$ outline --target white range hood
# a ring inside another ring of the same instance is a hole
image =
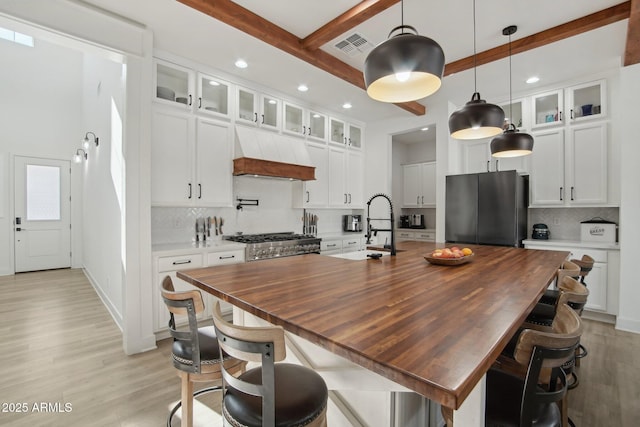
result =
[[[312,163],[304,141],[293,137],[259,129],[236,125],[235,131],[235,144],[234,175],[249,175],[282,178],[305,181],[310,180],[315,180],[315,168]]]

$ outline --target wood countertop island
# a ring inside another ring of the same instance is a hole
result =
[[[443,243],[400,242],[398,255],[357,261],[313,254],[177,272],[178,277],[209,293],[286,330],[450,408],[457,409],[481,379],[552,280],[568,253],[563,251],[539,251],[516,248],[468,245],[476,254],[471,262],[455,266],[442,266],[429,264],[423,257],[437,247],[445,247]]]

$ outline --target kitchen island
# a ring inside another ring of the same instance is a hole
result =
[[[457,410],[472,392],[483,402],[481,386],[484,375],[555,275],[567,252],[530,250],[517,248],[469,245],[476,255],[471,262],[456,266],[438,266],[429,263],[422,257],[443,243],[399,242],[397,255],[358,261],[314,254],[178,272],[179,277],[225,301],[272,324],[281,325],[285,330],[441,404]],[[479,405],[476,401],[473,409],[465,409],[459,416],[467,422],[458,425],[471,425],[477,421]]]

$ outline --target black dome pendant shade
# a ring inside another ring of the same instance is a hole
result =
[[[500,107],[482,100],[477,89],[476,45],[476,5],[474,0],[473,5],[474,62],[474,92],[470,101],[463,107],[452,113],[449,119],[449,124],[450,136],[456,139],[469,140],[485,138],[497,135],[502,132],[505,117],[504,112]]]
[[[526,133],[520,132],[516,129],[515,125],[510,124],[508,129],[503,132],[502,134],[497,136],[491,141],[490,146],[491,152],[493,157],[503,158],[523,156],[533,153],[532,152],[534,141],[532,136]]]
[[[449,118],[449,127],[451,137],[465,140],[485,138],[497,135],[502,131],[505,117],[504,112],[499,106],[488,103],[484,100],[480,99],[480,94],[475,92],[470,101],[465,106],[458,110],[453,112]]]
[[[391,31],[388,39],[374,48],[367,57],[364,64],[364,77],[367,93],[370,97],[378,101],[394,103],[414,101],[433,94],[440,88],[445,64],[444,52],[439,44],[430,38],[418,35],[416,29],[407,25],[401,25]],[[404,31],[391,37],[398,29]],[[410,30],[414,33],[404,33],[405,28]]]
[[[490,146],[491,152],[493,157],[502,158],[517,157],[531,154],[533,149],[534,141],[533,137],[527,133],[519,132],[515,125],[511,122],[503,134],[496,137],[491,141]],[[503,29],[503,35],[509,35],[509,81],[510,103],[510,120],[514,119],[511,112],[512,101],[511,96],[511,35],[517,31],[517,26],[512,25]]]

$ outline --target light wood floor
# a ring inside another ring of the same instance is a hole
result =
[[[21,427],[59,426],[84,427],[117,426],[165,426],[168,409],[180,396],[179,380],[171,363],[169,339],[160,342],[156,350],[128,357],[123,353],[120,332],[81,270],[59,270],[0,277],[0,388],[0,424]],[[617,331],[610,325],[585,320],[585,333],[581,342],[590,350],[579,369],[580,385],[569,393],[570,416],[579,427],[636,427],[640,422],[640,335]],[[49,412],[34,412],[34,405],[49,404]],[[26,404],[27,413],[16,413],[15,404]],[[205,399],[205,404],[212,405],[220,395],[214,394]],[[71,405],[71,410],[65,413],[65,404]]]

